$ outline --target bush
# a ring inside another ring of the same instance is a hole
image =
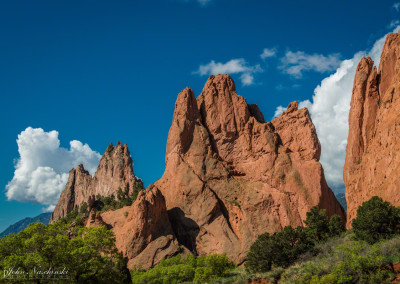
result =
[[[138,269],[131,271],[132,283],[179,283],[187,281],[192,282],[199,283],[222,277],[235,266],[229,260],[226,255],[219,255],[213,254],[205,257],[195,257],[191,255],[183,257],[178,255],[169,259],[164,259],[156,266],[146,271]]]
[[[384,283],[390,276],[390,271],[384,268],[391,263],[393,257],[399,254],[399,249],[400,239],[394,242],[390,240],[372,245],[364,241],[353,241],[351,234],[347,234],[339,238],[334,238],[324,243],[318,244],[317,248],[319,252],[317,256],[307,261],[296,264],[287,269],[281,276],[280,283],[378,283]],[[395,248],[390,252],[387,250],[391,248]]]
[[[385,239],[389,238],[400,231],[400,209],[393,206],[388,202],[383,201],[380,197],[374,196],[370,200],[363,203],[357,210],[357,217],[352,222],[352,226],[356,236],[360,240],[364,240],[370,243],[374,243],[381,239]]]
[[[336,236],[345,230],[344,225],[338,215],[334,215],[330,220],[326,213],[326,210],[321,210],[317,207],[313,207],[307,214],[305,222],[306,228],[299,227],[295,230],[289,226],[285,227],[284,230],[273,235],[267,234],[261,235],[251,247],[248,253],[245,267],[248,272],[266,272],[271,270],[272,266],[279,266],[286,267],[292,264],[304,253],[311,250],[317,243],[330,237]]]
[[[115,245],[115,238],[112,232],[103,227],[99,228],[94,228],[76,227],[76,236],[72,238],[68,236],[67,232],[71,229],[70,225],[62,221],[57,222],[46,226],[41,223],[36,223],[30,224],[27,228],[16,235],[12,234],[6,237],[0,239],[0,269],[4,271],[13,267],[32,274],[35,268],[39,268],[43,270],[53,269],[58,270],[67,270],[68,283],[122,283],[129,281],[126,268],[126,263],[121,254],[117,252]]]
[[[308,240],[304,232],[300,226],[295,231],[291,226],[286,226],[283,231],[272,235],[268,234],[268,233],[261,235],[251,247],[247,256],[247,261],[245,265],[247,271],[252,272],[265,272],[271,269],[272,265],[286,267],[294,262],[298,257],[301,254],[308,250],[312,245]]]

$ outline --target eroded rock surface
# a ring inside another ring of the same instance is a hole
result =
[[[131,195],[136,183],[143,183],[134,174],[132,166],[132,159],[128,147],[118,142],[116,146],[110,144],[107,148],[101,159],[96,172],[93,178],[83,167],[83,165],[79,165],[76,169],[72,169],[69,174],[69,178],[66,186],[52,214],[50,223],[64,217],[74,209],[78,209],[84,201],[90,206],[94,202],[95,196],[99,195],[104,196],[111,196],[112,194],[116,197],[119,189]]]
[[[376,195],[397,206],[400,205],[400,178],[399,174],[400,166],[400,49],[400,34],[392,33],[387,36],[382,52],[378,73],[371,58],[365,57],[359,62],[355,76],[349,116],[349,132],[343,176],[346,188],[347,214],[347,226],[351,227],[351,222],[356,216],[357,208],[364,202]]]
[[[102,219],[112,230],[116,237],[116,246],[128,260],[128,268],[131,269],[135,266],[147,269],[156,265],[164,258],[168,258],[177,254],[186,252],[185,248],[178,244],[169,221],[164,198],[160,191],[154,186],[150,186],[147,190],[140,192],[137,199],[133,204],[114,211],[109,211],[100,215]]]
[[[237,263],[242,263],[249,248],[259,235],[266,232],[272,233],[282,230],[286,225],[302,226],[307,213],[311,207],[316,205],[326,209],[329,215],[338,214],[344,219],[344,212],[326,183],[323,170],[319,160],[321,149],[314,126],[307,109],[298,109],[297,102],[291,103],[285,112],[270,122],[264,122],[264,117],[256,105],[248,105],[245,99],[237,94],[233,80],[227,75],[217,75],[209,78],[200,96],[196,99],[191,89],[187,88],[178,95],[172,122],[168,137],[166,155],[166,167],[163,177],[154,184],[164,195],[172,228],[180,243],[201,255],[216,253],[225,253]]]

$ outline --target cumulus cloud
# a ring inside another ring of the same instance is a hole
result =
[[[311,101],[308,100],[300,102],[299,107],[306,106],[309,110],[319,138],[322,147],[321,162],[324,168],[326,178],[328,183],[333,190],[340,193],[344,189],[343,176],[343,170],[348,132],[348,117],[354,77],[358,63],[363,56],[370,56],[378,67],[380,60],[380,56],[385,40],[386,35],[377,40],[369,51],[362,51],[355,53],[351,59],[343,60],[333,74],[323,79],[319,85],[315,88],[313,97]],[[275,116],[277,116],[286,109],[281,106],[276,108]],[[396,26],[395,30],[400,28]]]
[[[258,64],[253,66],[248,65],[248,63],[242,58],[237,59],[233,59],[226,62],[227,63],[216,62],[213,60],[205,65],[200,65],[199,69],[193,73],[199,74],[202,76],[206,75],[229,74],[240,74],[240,78],[243,86],[246,86],[254,84],[254,74],[259,72],[263,72],[262,68]]]
[[[70,141],[70,149],[60,147],[59,133],[56,131],[45,132],[42,128],[35,128],[28,127],[18,135],[17,143],[20,157],[16,160],[14,175],[12,179],[6,186],[6,195],[9,200],[37,203],[48,206],[43,211],[52,211],[59,198],[60,193],[64,188],[68,178],[68,174],[69,170],[81,163],[93,175],[95,172],[101,156],[98,152],[93,151],[88,145],[76,140]]]
[[[262,54],[260,55],[261,59],[265,60],[266,58],[275,57],[277,52],[276,48],[264,48]]]
[[[340,54],[332,54],[325,56],[321,54],[308,54],[302,51],[293,52],[291,51],[287,51],[284,57],[281,58],[281,64],[279,67],[283,72],[292,76],[295,78],[301,78],[304,71],[314,71],[322,73],[335,70],[339,66],[340,62]]]
[[[399,11],[400,9],[400,2],[397,2],[393,4],[392,7],[397,11]]]

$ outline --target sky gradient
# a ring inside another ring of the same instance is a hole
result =
[[[337,192],[345,190],[340,182],[340,165],[343,153],[349,98],[348,90],[352,82],[352,72],[362,55],[379,55],[380,39],[398,25],[400,4],[390,1],[268,1],[220,0],[76,1],[1,1],[0,18],[0,117],[2,124],[0,185],[3,190],[0,196],[0,231],[20,219],[38,215],[50,205],[69,169],[82,161],[92,168],[109,143],[128,143],[134,163],[134,174],[143,179],[146,186],[156,181],[163,174],[166,142],[177,94],[188,85],[198,97],[210,73],[230,73],[235,81],[238,94],[246,98],[248,102],[258,104],[266,119],[270,121],[281,106],[285,107],[294,99],[309,107],[322,144],[323,164],[329,185]],[[7,194],[17,200],[7,201],[6,187],[14,177],[13,192]],[[328,136],[335,124],[338,132],[336,138]]]

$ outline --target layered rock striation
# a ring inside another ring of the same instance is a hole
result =
[[[354,81],[349,118],[349,131],[343,175],[346,188],[347,214],[347,227],[351,227],[351,222],[356,216],[357,208],[365,201],[376,195],[397,206],[400,205],[400,178],[398,174],[400,169],[400,44],[400,34],[393,33],[388,35],[382,51],[379,70],[375,66],[371,58],[365,56],[358,65]]]
[[[319,162],[321,147],[307,108],[298,109],[297,102],[291,103],[285,112],[270,122],[264,122],[264,117],[256,105],[248,105],[245,99],[237,94],[233,80],[227,75],[217,75],[209,78],[200,96],[196,99],[191,89],[186,88],[178,96],[171,126],[168,137],[166,153],[166,168],[162,178],[154,184],[164,195],[169,218],[175,235],[180,243],[190,250],[202,255],[214,253],[225,253],[238,264],[242,263],[249,248],[259,235],[266,232],[273,233],[281,230],[286,226],[303,226],[303,222],[309,209],[316,205],[327,210],[329,215],[338,214],[344,219],[344,212],[326,183],[322,166]]]
[[[107,148],[101,159],[96,172],[93,178],[84,168],[83,165],[78,165],[77,169],[72,169],[69,173],[68,181],[52,214],[50,221],[52,223],[57,220],[64,217],[71,211],[80,207],[83,202],[87,202],[89,205],[93,203],[97,195],[106,196],[111,196],[112,194],[116,197],[119,189],[130,194],[133,192],[136,183],[141,183],[143,182],[134,175],[132,159],[128,147],[118,142],[116,146],[110,144]]]

